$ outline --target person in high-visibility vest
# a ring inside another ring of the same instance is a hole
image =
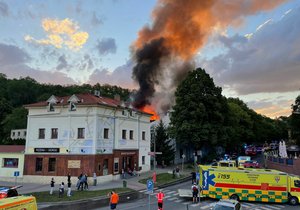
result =
[[[160,189],[158,194],[156,195],[158,203],[158,210],[163,210],[163,199],[165,195],[164,194],[161,189]]]
[[[111,190],[110,201],[110,208],[112,209],[116,209],[119,199],[119,195],[113,190],[112,192]]]

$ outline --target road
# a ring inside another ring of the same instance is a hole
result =
[[[164,194],[165,192],[164,206],[164,210],[197,210],[210,210],[212,205],[216,200],[211,199],[207,199],[195,204],[192,203],[191,199],[183,199],[178,196],[177,189],[188,189],[192,186],[190,182],[187,182],[173,186],[168,187],[163,189]],[[157,201],[155,197],[155,193],[150,195],[150,206],[149,203],[149,199],[148,194],[146,198],[140,199],[133,202],[127,203],[122,203],[118,204],[117,209],[124,210],[157,210]],[[256,202],[241,202],[243,210],[294,210],[299,209],[299,205],[295,206],[291,206],[287,204],[262,203]],[[108,205],[107,207],[98,208],[93,210],[105,210],[109,209]],[[143,190],[142,193],[147,193],[146,190]]]

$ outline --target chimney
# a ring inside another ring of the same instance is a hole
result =
[[[114,95],[114,100],[118,101],[122,100],[120,98],[120,96],[121,95],[118,94]]]

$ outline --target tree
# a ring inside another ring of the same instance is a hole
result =
[[[176,103],[173,107],[170,119],[170,133],[172,137],[176,139],[177,142],[185,146],[188,145],[193,145],[195,150],[199,149],[204,145],[209,146],[224,145],[225,140],[228,139],[225,126],[223,126],[227,115],[228,109],[226,101],[226,98],[221,95],[222,88],[216,87],[211,77],[203,69],[199,68],[190,72],[189,72],[187,76],[178,87],[175,93],[175,97]]]
[[[295,104],[292,104],[292,115],[290,117],[290,122],[292,138],[293,139],[296,141],[296,145],[297,143],[300,147],[300,94],[295,100]]]
[[[158,165],[162,165],[163,161],[165,165],[169,165],[174,159],[174,149],[172,143],[171,145],[171,140],[168,135],[167,130],[162,120],[160,120],[158,125],[155,128],[155,132],[154,139],[156,147],[156,152],[162,152],[162,155],[157,155],[156,158]]]

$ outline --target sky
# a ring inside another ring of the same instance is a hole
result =
[[[164,19],[170,9],[160,9],[171,0],[84,0],[80,1],[70,0],[0,0],[0,73],[4,73],[9,78],[30,77],[41,83],[62,84],[62,85],[87,83],[92,85],[97,83],[117,85],[126,88],[139,88],[137,81],[132,78],[132,72],[136,64],[136,53],[141,46],[152,39],[146,38],[145,31],[150,31],[152,37],[154,29],[160,31],[155,34],[174,34],[189,27],[176,28],[175,32],[165,31],[159,24],[161,19]],[[200,0],[172,0],[178,3],[183,12],[191,12],[197,19],[202,32],[191,32],[181,41],[182,45],[194,47],[183,54],[178,47],[171,47],[172,43],[168,41],[168,46],[178,52],[176,56],[193,63],[195,68],[202,67],[213,78],[216,85],[222,87],[224,96],[239,98],[258,113],[274,118],[291,115],[291,105],[300,92],[300,0],[266,0],[262,1],[254,0],[241,0],[231,1],[237,5],[229,5],[228,0],[202,0],[203,5],[191,6]],[[176,11],[172,21],[183,16]],[[208,10],[204,10],[204,3]]]

